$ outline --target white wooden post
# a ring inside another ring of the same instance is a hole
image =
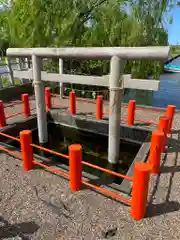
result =
[[[42,145],[47,145],[45,144],[49,141],[48,140],[47,119],[45,101],[44,85],[43,81],[41,79],[41,66],[42,66],[41,62],[41,58],[34,55],[32,57],[33,76],[34,89],[35,93],[36,105],[37,119],[38,129],[39,143]]]
[[[9,78],[9,80],[11,84],[11,85],[15,85],[13,74],[13,71],[11,65],[10,60],[7,56],[5,59],[7,66]]]
[[[63,74],[63,59],[59,59],[59,74]],[[60,82],[59,85],[60,95],[60,99],[64,98],[63,97],[63,82]]]

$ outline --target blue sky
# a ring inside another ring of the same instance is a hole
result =
[[[167,14],[169,15],[169,14],[173,16],[173,23],[167,25],[168,33],[169,44],[177,44],[177,42],[180,46],[180,7],[175,6],[172,10],[171,13]]]

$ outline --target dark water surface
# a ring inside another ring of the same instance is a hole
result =
[[[176,105],[177,109],[180,109],[180,73],[167,73],[160,76],[160,88],[157,92],[152,91],[140,90],[135,90],[127,89],[125,94],[124,101],[125,102],[127,103],[130,99],[135,99],[137,103],[138,104],[142,105],[146,105],[158,107],[164,107],[166,108],[168,104],[175,105]]]
[[[52,124],[48,124],[49,140],[49,144],[50,144],[49,148],[60,153],[67,154],[68,156],[68,149],[69,145],[74,143],[77,144],[81,144],[83,149],[83,161],[91,163],[105,168],[109,168],[108,163],[108,137],[100,135],[77,130],[70,128],[66,127],[62,127],[59,125]],[[136,155],[140,148],[140,145],[123,141],[121,141],[120,148],[119,164],[115,170],[117,172],[125,174],[128,170]],[[62,164],[69,165],[69,160],[52,154],[52,155],[45,156],[51,159],[53,164],[57,166]],[[95,169],[88,166],[83,165],[83,171],[94,175],[99,177],[102,176],[103,172]],[[39,144],[38,141],[38,133],[36,129],[33,133],[33,143]],[[11,141],[10,145],[20,148],[19,142]],[[42,152],[38,149],[34,148],[35,153],[42,156]],[[116,178],[116,183],[121,183],[122,179]]]
[[[68,154],[68,149],[69,145],[74,143],[82,145],[83,151],[83,160],[90,163],[106,168],[108,167],[108,137],[96,134],[81,131],[66,127],[61,127],[58,125],[53,124],[49,124],[49,128],[50,138],[51,149],[61,153]],[[121,141],[120,148],[120,152],[119,161],[120,163],[116,170],[117,172],[125,174],[128,170],[136,155],[140,147],[140,144],[133,144],[125,141]],[[101,176],[102,172],[100,171],[84,165],[82,169],[86,172],[92,173],[97,176]],[[68,165],[67,159],[62,159],[61,157],[53,156],[53,159],[65,164]]]

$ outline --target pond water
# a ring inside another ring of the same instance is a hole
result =
[[[126,103],[131,99],[135,99],[137,103],[138,104],[142,105],[146,105],[158,107],[164,107],[166,108],[168,104],[172,105],[176,105],[177,109],[180,109],[180,73],[166,73],[160,76],[160,89],[157,91],[153,91],[137,90],[127,89],[124,98],[124,102],[126,102]]]
[[[68,147],[70,144],[77,143],[81,144],[83,149],[83,161],[85,161],[97,165],[101,167],[108,168],[110,167],[108,163],[108,137],[77,130],[70,128],[66,127],[62,127],[59,125],[52,124],[48,124],[49,138],[49,144],[50,144],[49,148],[60,153],[68,154]],[[139,150],[141,145],[138,144],[121,141],[120,148],[119,164],[113,170],[120,173],[126,174],[137,153]],[[49,155],[49,154],[45,156],[51,159],[47,161],[51,164],[55,164],[57,166],[63,164],[68,166],[69,162],[68,160],[58,156],[54,155]],[[92,174],[96,176],[101,177],[103,172],[90,167],[83,165],[83,171]],[[38,144],[38,134],[36,129],[33,133],[33,143]],[[16,147],[20,147],[19,143],[13,141],[9,144]],[[34,148],[35,153],[42,156],[42,152]],[[118,183],[121,183],[122,179],[116,177],[115,181]]]

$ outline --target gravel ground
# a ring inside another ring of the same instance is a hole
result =
[[[45,239],[49,240],[60,239],[73,240],[116,239],[121,240],[140,239],[147,240],[154,239],[158,240],[163,239],[180,239],[180,230],[179,226],[180,220],[180,162],[179,151],[180,115],[178,112],[175,117],[173,126],[174,130],[172,135],[168,140],[168,147],[165,154],[162,155],[162,163],[161,174],[157,176],[151,176],[147,216],[141,221],[136,222],[130,218],[130,208],[120,203],[99,194],[89,189],[85,189],[73,194],[69,191],[68,181],[60,177],[47,172],[41,169],[36,169],[28,172],[24,172],[21,166],[21,162],[1,152],[0,179],[0,239]],[[139,119],[143,119],[149,121],[157,121],[161,114],[147,110],[142,111],[138,110],[136,116]],[[95,115],[90,113],[96,108],[93,104],[82,102],[77,103],[78,111],[84,113],[88,111],[91,116]],[[12,114],[20,110],[22,106],[16,107],[6,109],[6,114]],[[68,100],[59,100],[55,99],[56,104],[68,105]],[[20,119],[20,117],[9,120],[9,124]],[[126,116],[126,109],[123,109],[122,114]]]

